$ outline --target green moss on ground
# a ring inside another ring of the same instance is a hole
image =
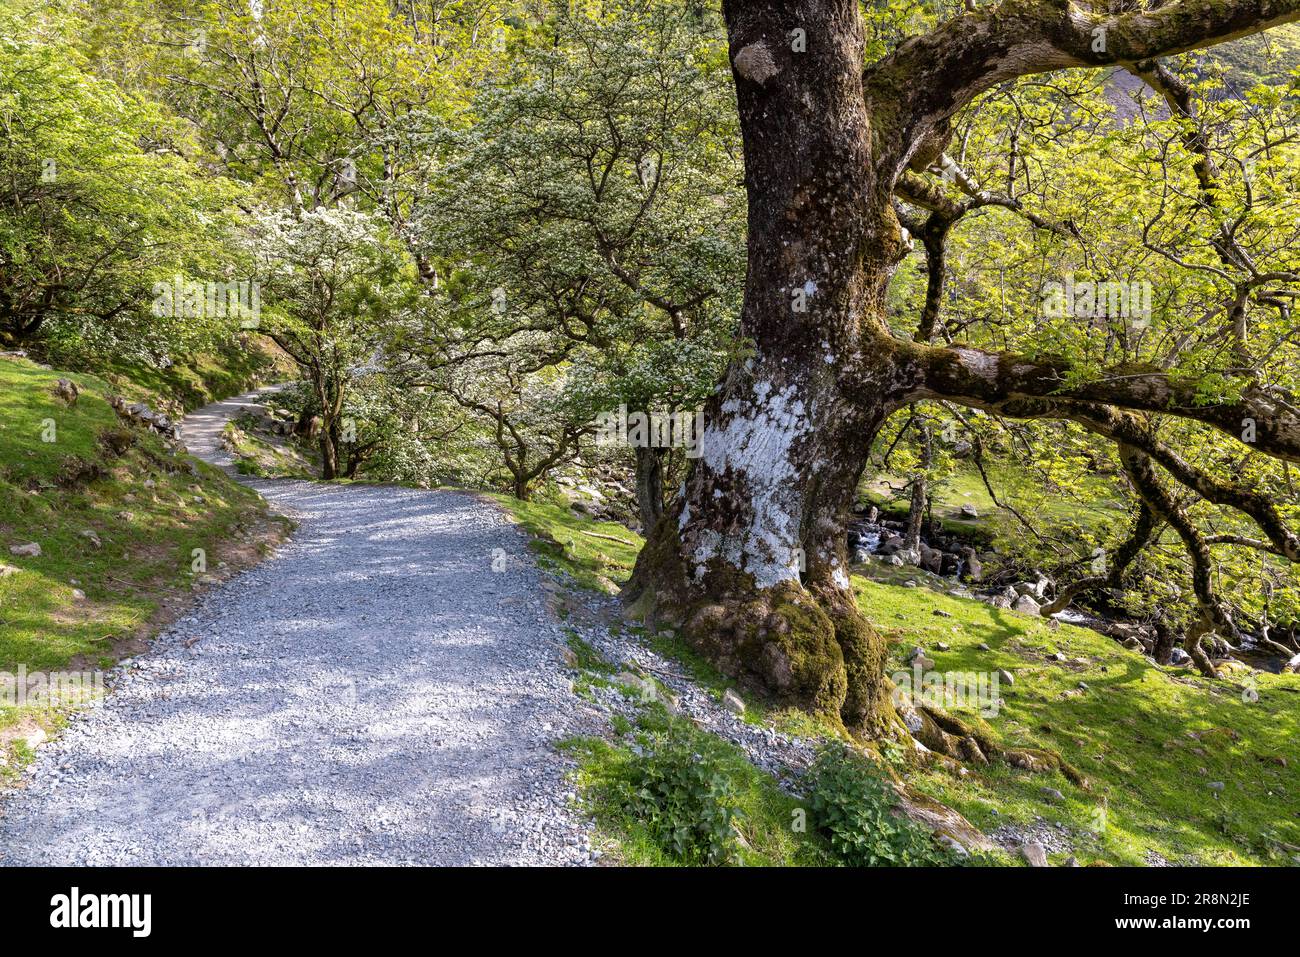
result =
[[[314,479],[318,476],[318,470],[313,462],[289,441],[278,444],[268,441],[244,426],[245,422],[237,421],[227,424],[223,432],[223,438],[235,459],[237,470],[242,474],[264,477]]]
[[[612,593],[630,577],[638,552],[644,543],[642,538],[617,523],[603,523],[578,518],[568,507],[537,501],[522,502],[508,495],[488,493],[488,497],[503,507],[532,537],[531,547],[543,569],[565,575],[583,588]]]
[[[243,336],[239,341],[219,351],[180,357],[165,368],[140,362],[114,361],[100,371],[102,379],[128,398],[143,401],[164,398],[175,404],[178,411],[188,412],[213,402],[252,390],[260,384],[294,377],[297,371],[283,354],[261,337]]]
[[[919,643],[941,672],[1011,672],[1015,684],[998,686],[1004,704],[981,728],[1003,746],[1047,749],[1084,773],[1091,786],[1086,792],[1058,775],[1033,774],[996,764],[961,777],[934,769],[914,782],[988,831],[1009,822],[1032,822],[1037,815],[1072,832],[1086,849],[1077,855],[1117,864],[1144,864],[1160,859],[1183,865],[1291,864],[1300,842],[1300,815],[1293,796],[1300,793],[1300,677],[1254,673],[1248,686],[1240,680],[1208,681],[1189,669],[1161,668],[1094,631],[1064,625],[1052,630],[1045,621],[922,588],[904,588],[856,579],[860,608],[894,639],[892,665],[905,672],[903,655]],[[1045,796],[1044,786],[1060,791],[1063,803]],[[962,718],[978,715],[974,708],[956,708]],[[951,648],[937,651],[940,640]]]

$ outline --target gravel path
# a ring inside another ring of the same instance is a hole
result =
[[[0,802],[0,865],[77,865],[558,864],[590,861],[590,826],[573,808],[567,761],[553,746],[559,737],[590,731],[563,667],[561,633],[544,606],[539,573],[528,559],[523,536],[495,507],[466,494],[258,479],[249,483],[301,524],[291,540],[270,560],[205,594],[193,612],[158,638],[150,652],[114,670],[115,687],[103,703],[81,713],[55,742],[42,748],[22,787]],[[230,466],[218,446],[222,423],[259,393],[206,407],[184,421],[189,449],[215,464]],[[493,554],[509,556],[507,571],[493,572]]]

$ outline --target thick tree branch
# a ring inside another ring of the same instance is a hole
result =
[[[1071,364],[1063,359],[1031,357],[1013,353],[994,353],[959,345],[945,348],[896,340],[893,347],[912,356],[907,399],[947,399],[990,411],[1000,411],[1015,417],[1040,417],[1047,413],[1032,408],[1045,400],[1095,403],[1129,410],[1168,414],[1210,425],[1261,452],[1285,461],[1300,462],[1300,410],[1282,393],[1249,382],[1237,397],[1215,400],[1205,395],[1199,378],[1176,378],[1163,370],[1138,364],[1114,367],[1097,376],[1075,383]]]
[[[868,108],[876,122],[875,134],[882,181],[893,182],[907,165],[913,152],[947,120],[979,94],[1004,81],[1058,69],[1131,64],[1222,43],[1300,18],[1300,0],[1177,0],[1145,9],[1109,13],[1109,7],[1057,0],[1006,0],[998,6],[951,19],[927,34],[910,38],[864,72],[863,83]]]
[[[1155,514],[1144,500],[1139,504],[1129,536],[1116,549],[1112,561],[1106,573],[1081,579],[1061,589],[1055,599],[1039,608],[1042,617],[1050,617],[1065,609],[1079,595],[1098,587],[1119,587],[1127,569],[1156,536],[1158,525]]]
[[[1213,591],[1213,564],[1208,544],[1182,508],[1159,480],[1154,463],[1144,452],[1122,443],[1119,447],[1121,462],[1136,492],[1152,511],[1171,526],[1182,540],[1192,564],[1192,582],[1201,612],[1200,619],[1185,636],[1186,649],[1202,673],[1210,677],[1216,676],[1213,666],[1199,644],[1204,634],[1215,631],[1226,637],[1239,640],[1239,633],[1228,608]]]

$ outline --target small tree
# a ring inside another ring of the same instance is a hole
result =
[[[558,17],[538,30],[545,43],[523,50],[513,71],[479,98],[472,115],[426,136],[426,149],[443,171],[418,208],[431,259],[447,263],[450,279],[440,294],[446,307],[431,350],[440,366],[476,361],[476,357],[527,352],[520,366],[540,370],[548,364],[575,363],[582,375],[570,377],[572,401],[584,397],[588,415],[620,409],[672,412],[702,403],[730,353],[743,275],[743,196],[725,63],[696,11],[680,3],[620,4],[606,4],[600,17]],[[662,512],[664,449],[637,448],[634,460],[643,524],[649,528]]]
[[[341,208],[294,213],[283,211],[262,215],[249,244],[268,306],[262,328],[294,361],[309,385],[321,421],[318,437],[324,479],[337,478],[345,466],[342,455],[344,410],[351,390],[367,375],[383,368],[400,321],[411,304],[412,278],[401,253],[378,217]]]

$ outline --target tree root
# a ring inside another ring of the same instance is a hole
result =
[[[977,729],[948,713],[923,705],[912,712],[908,724],[914,738],[931,751],[956,761],[977,764],[988,764],[995,760],[1035,773],[1043,773],[1058,770],[1070,781],[1086,791],[1090,786],[1084,775],[1054,752],[1038,749],[1005,748]]]

